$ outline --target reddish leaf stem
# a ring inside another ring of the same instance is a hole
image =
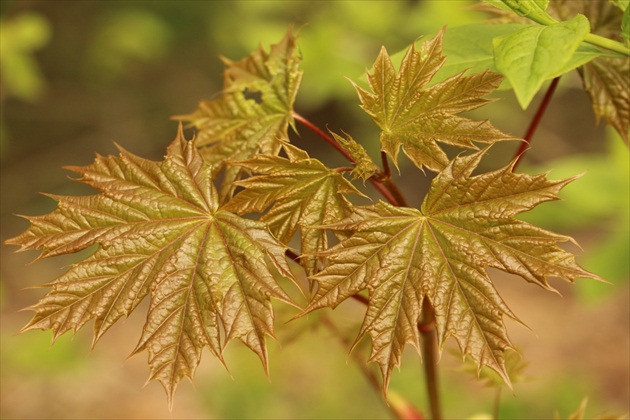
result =
[[[383,173],[382,175],[385,180],[389,179],[391,175],[391,171],[389,165],[387,155],[384,151],[381,151],[381,157],[383,169]]]
[[[553,79],[546,92],[524,136],[523,141],[514,156],[516,160],[512,170],[514,171],[520,163],[529,147],[531,140],[539,125],[559,82],[560,76]]]
[[[379,173],[368,179],[383,196],[390,203],[397,206],[407,206],[406,201],[395,184],[389,178],[389,176],[385,177],[383,173]],[[324,140],[345,157],[351,163],[356,164],[356,163],[350,154],[330,136],[301,115],[294,113],[293,118],[297,121],[302,124],[317,135]]]
[[[422,304],[422,320],[417,324],[422,337],[422,347],[423,364],[426,377],[425,379],[427,386],[431,416],[434,420],[438,420],[442,418],[440,403],[437,372],[437,341],[435,327],[435,317],[434,310],[426,296]]]
[[[349,161],[354,164],[354,160],[350,154],[330,136],[318,127],[302,116],[300,114],[294,113],[293,116],[294,119],[302,124],[317,135],[328,143],[336,150],[340,153]]]
[[[383,193],[380,188],[376,187],[381,184],[388,193],[392,197],[393,201],[388,199],[389,202],[394,205],[404,207],[408,207],[407,203],[404,197],[396,185],[392,180],[388,178],[383,181],[377,181],[373,177],[369,179],[377,189]],[[384,193],[383,195],[387,197]]]
[[[355,294],[350,297],[361,303],[367,306],[369,304],[369,300],[368,298],[364,296],[359,294]]]
[[[288,249],[285,252],[286,257],[290,258],[293,262],[299,263],[300,261],[300,256],[292,251]],[[361,303],[367,306],[369,302],[369,299],[362,295],[359,294],[353,295],[350,297]]]

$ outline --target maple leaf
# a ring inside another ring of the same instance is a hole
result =
[[[225,206],[226,209],[240,213],[255,212],[262,212],[272,207],[259,219],[267,224],[271,232],[283,243],[287,244],[299,229],[301,234],[301,263],[309,275],[314,274],[318,271],[318,259],[313,254],[326,248],[328,243],[325,230],[313,226],[333,223],[342,219],[350,214],[351,203],[345,198],[344,194],[362,194],[337,171],[327,168],[321,161],[309,157],[307,153],[288,144],[284,144],[290,159],[277,156],[258,155],[251,159],[236,164],[253,172],[258,175],[236,182],[237,185],[246,188],[234,196]]]
[[[602,118],[618,132],[628,146],[629,142],[630,116],[630,58],[599,57],[578,68],[585,89],[589,95],[594,114],[598,123]],[[623,12],[611,2],[602,1],[588,2],[579,2],[568,0],[556,0],[549,2],[548,13],[560,22],[572,18],[578,14],[582,14],[589,18],[591,33],[619,41],[623,39],[621,31],[622,26]],[[527,19],[507,10],[499,9],[488,4],[480,3],[475,7],[496,16],[490,21],[499,22],[521,22],[532,23]]]
[[[630,115],[630,65],[630,59],[601,58],[594,60],[583,67],[580,72],[583,80],[584,87],[591,99],[592,107],[598,123],[602,118],[618,132],[627,145],[629,145]]]
[[[27,217],[32,224],[24,233],[6,242],[26,249],[43,249],[41,257],[73,253],[98,243],[95,253],[73,266],[64,274],[43,286],[52,288],[44,298],[29,308],[36,312],[32,320],[21,330],[53,329],[55,339],[68,330],[75,331],[94,318],[94,344],[119,319],[130,314],[146,296],[150,294],[150,306],[141,337],[133,353],[148,350],[151,379],[157,379],[165,387],[170,405],[177,385],[184,376],[192,378],[205,346],[223,363],[222,351],[229,339],[240,339],[259,356],[266,370],[267,362],[265,334],[273,334],[273,313],[270,297],[290,303],[290,298],[276,282],[275,273],[293,279],[284,254],[286,247],[273,238],[263,223],[244,219],[221,208],[212,179],[211,166],[204,162],[193,142],[185,141],[180,127],[179,135],[169,147],[164,162],[154,162],[137,157],[121,148],[119,157],[97,157],[93,165],[69,168],[81,175],[80,181],[101,191],[97,195],[70,197],[55,197],[59,202],[57,209],[47,215]]]
[[[599,57],[578,69],[585,89],[589,95],[594,114],[598,123],[602,118],[618,132],[628,146],[629,142],[630,118],[630,58]],[[556,0],[550,3],[550,13],[557,16],[561,19],[566,19],[573,16],[577,13],[582,13],[589,19],[592,33],[611,39],[619,41],[623,40],[621,32],[623,15],[623,11],[610,2],[576,2],[565,0]]]
[[[503,79],[500,74],[488,71],[467,76],[462,72],[432,86],[426,86],[444,63],[446,58],[442,54],[442,41],[444,29],[432,39],[423,43],[419,52],[412,43],[407,51],[397,73],[385,48],[382,48],[373,67],[373,73],[366,73],[372,93],[355,84],[363,108],[382,130],[380,137],[382,150],[390,156],[396,165],[400,148],[420,168],[426,167],[433,171],[439,171],[447,165],[449,159],[437,141],[459,147],[476,149],[474,141],[489,143],[514,138],[493,127],[488,121],[475,121],[455,114],[475,109],[489,102],[484,96],[498,87]]]
[[[363,146],[355,141],[350,135],[346,134],[346,138],[342,137],[331,131],[334,139],[336,141],[349,153],[354,163],[354,167],[351,172],[355,179],[360,178],[364,181],[381,171],[373,161]]]
[[[249,56],[239,62],[223,58],[225,64],[223,93],[220,98],[201,102],[198,109],[190,115],[175,117],[190,122],[198,129],[197,144],[200,148],[205,160],[211,164],[216,172],[223,168],[225,161],[238,161],[247,159],[259,152],[273,155],[279,152],[282,140],[288,139],[288,127],[293,125],[293,106],[302,75],[299,69],[301,59],[296,44],[296,38],[289,29],[284,38],[267,52],[261,47]],[[231,167],[226,183],[233,181],[237,176],[238,167]]]
[[[518,320],[498,294],[486,271],[489,266],[518,275],[549,290],[553,290],[546,280],[550,276],[572,281],[577,277],[600,278],[577,266],[572,255],[556,244],[570,239],[514,218],[516,214],[529,210],[543,202],[557,199],[557,192],[574,178],[557,181],[548,180],[545,175],[528,175],[511,172],[514,162],[499,170],[475,176],[471,175],[487,148],[471,155],[455,158],[433,181],[420,210],[394,206],[381,202],[371,206],[355,207],[352,216],[325,228],[354,232],[349,238],[318,255],[328,258],[329,265],[311,278],[318,283],[318,290],[302,314],[324,307],[335,307],[349,297],[367,289],[369,293],[369,302],[366,314],[355,344],[366,334],[370,335],[373,344],[370,359],[380,365],[386,390],[392,367],[399,366],[403,349],[408,342],[419,349],[419,333],[417,325],[421,318],[423,300],[427,298],[434,309],[439,349],[450,335],[456,339],[464,355],[470,355],[480,368],[486,366],[496,371],[509,383],[505,368],[504,351],[511,347],[503,321],[504,316]]]

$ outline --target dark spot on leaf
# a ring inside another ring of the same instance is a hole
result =
[[[245,99],[254,101],[258,104],[262,104],[262,92],[258,90],[253,91],[247,88],[245,88],[242,92]]]

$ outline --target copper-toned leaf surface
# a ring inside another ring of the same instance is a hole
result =
[[[427,87],[431,79],[444,63],[446,58],[442,54],[442,31],[432,39],[423,43],[419,51],[412,44],[403,59],[399,71],[396,70],[386,50],[382,49],[374,64],[372,73],[366,74],[372,92],[355,85],[364,109],[381,129],[381,148],[397,163],[400,148],[420,168],[426,167],[434,171],[442,170],[450,160],[438,144],[440,142],[463,148],[476,148],[474,142],[490,143],[513,138],[492,126],[488,121],[475,121],[455,114],[472,110],[490,102],[483,97],[498,87],[503,79],[501,75],[488,71],[467,76],[462,72],[437,84]]]
[[[299,67],[301,60],[296,43],[296,37],[289,31],[282,40],[267,52],[261,47],[249,56],[241,61],[224,60],[226,67],[224,74],[224,83],[222,95],[217,99],[201,102],[198,109],[191,115],[180,117],[191,122],[198,130],[197,144],[200,148],[205,160],[212,164],[215,171],[223,168],[225,161],[236,161],[248,159],[258,152],[275,155],[280,149],[281,141],[288,139],[288,128],[293,122],[293,106],[302,75]],[[235,174],[231,173],[228,177],[229,182],[235,178]],[[231,172],[238,171],[238,167],[231,167]]]
[[[515,215],[528,210],[543,202],[556,199],[558,191],[573,179],[550,181],[543,175],[530,175],[513,173],[510,165],[496,171],[475,176],[471,175],[485,151],[481,151],[472,155],[456,158],[435,178],[420,210],[392,206],[385,203],[355,208],[353,215],[326,228],[353,231],[352,236],[320,254],[328,258],[329,266],[312,278],[319,284],[316,294],[303,313],[324,307],[335,307],[347,298],[367,288],[369,295],[369,304],[357,341],[367,333],[372,338],[372,353],[370,359],[380,365],[387,386],[392,368],[399,365],[403,349],[408,342],[419,349],[419,334],[417,325],[421,318],[422,300],[428,298],[435,311],[436,327],[440,348],[450,335],[455,338],[464,354],[471,356],[479,366],[488,366],[509,382],[505,369],[504,351],[511,346],[503,321],[504,316],[517,319],[498,294],[486,272],[491,267],[518,275],[547,289],[553,290],[547,281],[547,277],[557,277],[572,281],[577,277],[598,277],[584,270],[575,263],[573,255],[558,247],[557,243],[571,239],[515,219]]]
[[[94,343],[120,318],[129,315],[146,296],[150,296],[150,306],[140,340],[134,352],[148,350],[152,378],[161,382],[171,402],[177,385],[184,376],[192,378],[205,346],[221,361],[224,346],[230,339],[240,339],[259,356],[266,368],[265,334],[273,334],[273,312],[270,301],[271,296],[289,303],[289,298],[276,282],[277,273],[292,279],[284,254],[286,248],[271,235],[263,223],[244,219],[219,207],[210,165],[204,162],[193,142],[186,141],[181,132],[169,147],[164,161],[156,162],[142,159],[122,149],[119,157],[97,157],[92,165],[68,168],[81,175],[80,181],[100,191],[95,196],[57,197],[59,207],[49,214],[27,218],[32,224],[25,232],[6,242],[27,249],[42,249],[42,257],[77,252],[97,243],[96,252],[73,266],[64,274],[44,286],[52,290],[31,308],[36,314],[23,331],[34,329],[53,329],[55,339],[68,330],[75,331],[94,318]]]
[[[272,233],[283,243],[288,243],[299,229],[301,235],[301,262],[309,275],[317,273],[319,259],[312,254],[327,248],[327,240],[325,230],[313,227],[338,221],[350,214],[351,203],[345,198],[344,194],[361,194],[355,187],[338,172],[328,168],[318,160],[311,158],[304,152],[289,145],[285,145],[291,158],[287,159],[277,156],[259,155],[249,160],[237,163],[240,166],[246,168],[257,175],[236,183],[245,188],[226,204],[226,208],[239,213],[267,211],[260,219],[267,223]]]
[[[352,173],[355,179],[360,178],[364,181],[376,174],[379,170],[378,166],[373,161],[363,146],[355,141],[351,136],[346,134],[346,137],[342,137],[331,131],[334,139],[347,151],[354,161],[354,166]]]

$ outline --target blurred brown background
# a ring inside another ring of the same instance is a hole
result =
[[[220,89],[222,68],[218,54],[239,60],[258,46],[278,42],[290,24],[301,29],[299,43],[303,56],[304,77],[296,109],[320,126],[348,132],[372,152],[378,152],[378,134],[369,118],[359,110],[357,96],[345,76],[358,81],[384,44],[393,55],[420,36],[435,33],[439,28],[483,21],[484,16],[466,9],[470,1],[27,1],[0,1],[1,138],[1,240],[15,236],[28,226],[17,214],[39,215],[54,209],[54,201],[36,193],[87,194],[60,166],[89,164],[96,154],[116,153],[113,141],[140,156],[160,160],[177,127],[169,117],[193,111],[199,100],[210,98]],[[391,415],[348,358],[346,349],[326,331],[315,328],[316,318],[283,324],[294,314],[278,303],[278,342],[270,341],[271,382],[267,381],[256,357],[235,342],[225,351],[230,373],[206,353],[192,385],[182,382],[176,396],[174,411],[169,413],[162,388],[154,382],[142,388],[149,372],[143,354],[126,360],[137,340],[144,316],[140,307],[127,321],[115,326],[90,352],[91,334],[88,326],[72,337],[68,333],[50,346],[50,332],[15,333],[28,322],[31,313],[18,311],[36,301],[45,290],[28,288],[51,280],[77,259],[76,255],[31,263],[36,253],[15,253],[13,247],[1,246],[1,417],[7,419],[188,418],[387,418]],[[596,125],[578,78],[574,73],[564,77],[521,170],[538,173],[553,168],[552,178],[588,173],[564,192],[565,201],[545,205],[530,218],[543,226],[575,237],[585,250],[574,249],[582,265],[611,281],[611,286],[584,280],[575,285],[555,283],[563,298],[501,273],[491,273],[510,307],[532,330],[508,322],[512,339],[528,363],[526,381],[503,393],[501,418],[550,418],[556,409],[565,419],[588,396],[588,417],[606,411],[619,414],[629,411],[629,357],[628,230],[630,216],[627,149],[610,131]],[[461,362],[446,349],[441,364],[444,411],[450,419],[491,413],[494,391],[479,386],[472,377],[457,371]],[[540,98],[523,112],[509,92],[502,92],[502,100],[475,113],[514,135],[523,135]],[[391,389],[423,407],[427,406],[418,358],[411,349],[403,361],[402,371],[393,375]],[[405,162],[398,181],[412,205],[419,205],[429,180]],[[350,337],[358,331],[363,309],[351,301],[328,313]],[[324,152],[317,139],[302,129],[299,144],[330,165],[343,164],[333,153]],[[508,144],[497,149],[489,166],[505,165],[518,145]],[[304,330],[294,341],[290,338],[299,328]]]

